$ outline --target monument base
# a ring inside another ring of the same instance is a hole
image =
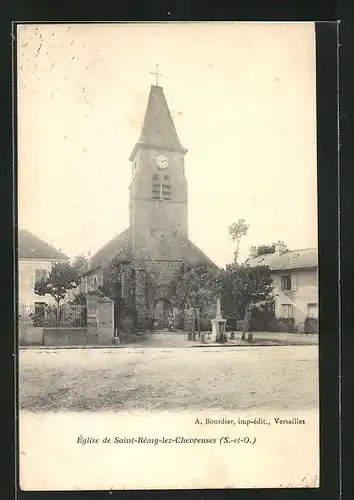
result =
[[[212,328],[212,334],[215,334],[215,338],[216,342],[224,342],[226,339],[226,319],[225,319],[220,316],[215,318],[211,320]]]

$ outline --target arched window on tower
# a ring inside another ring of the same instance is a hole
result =
[[[169,177],[167,174],[164,178],[162,186],[162,199],[166,200],[170,200],[171,198],[171,190]]]
[[[152,198],[155,199],[161,199],[161,186],[159,178],[157,174],[154,174],[152,181]]]

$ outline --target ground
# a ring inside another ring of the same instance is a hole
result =
[[[187,333],[181,331],[175,332],[162,331],[148,332],[135,336],[128,345],[132,347],[138,347],[145,348],[149,347],[168,348],[193,346],[200,345],[200,338],[198,335],[195,341],[189,341]],[[271,332],[255,332],[251,346],[260,345],[264,346],[269,345],[275,346],[278,345],[318,345],[318,335],[314,334],[308,335],[291,333]],[[230,341],[230,333],[228,333],[228,345],[250,346],[249,342],[241,340],[241,332],[235,332],[235,339]],[[204,332],[206,341],[208,345],[215,344],[215,335],[208,332]]]
[[[159,349],[132,348],[80,349],[35,349],[21,350],[19,357],[19,400],[21,409],[35,411],[92,411],[107,410],[116,411],[153,410],[237,410],[258,409],[267,410],[318,409],[318,347],[313,345],[281,346],[171,348],[167,346]]]

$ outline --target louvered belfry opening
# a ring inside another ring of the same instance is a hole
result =
[[[170,200],[171,198],[171,189],[170,180],[168,175],[165,175],[162,184],[158,175],[154,174],[152,181],[152,199],[159,200]]]
[[[171,189],[169,177],[167,174],[164,178],[162,186],[162,199],[165,200],[170,200],[171,198]]]
[[[152,198],[157,200],[161,198],[161,186],[159,178],[157,174],[154,174],[152,182]]]

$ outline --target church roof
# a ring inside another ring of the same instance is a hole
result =
[[[68,256],[63,253],[39,238],[27,230],[23,229],[18,229],[18,258],[29,259],[57,260],[69,260]]]
[[[120,258],[123,259],[130,260],[132,257],[131,228],[128,228],[111,240],[100,249],[91,257],[90,262],[85,264],[80,270],[83,275],[98,268],[103,265],[103,264],[112,260],[119,255]]]
[[[203,252],[190,240],[186,237],[186,244],[184,256],[186,261],[193,263],[200,263],[198,262],[206,263],[213,266],[217,267],[215,263]]]
[[[267,266],[273,271],[287,270],[309,268],[313,268],[318,266],[318,255],[317,248],[311,248],[307,249],[302,249],[284,252],[280,254],[274,253],[267,254],[258,256],[258,257],[247,259],[246,264],[252,267],[257,266]]]
[[[132,229],[128,228],[110,241],[91,257],[90,265],[85,264],[80,270],[83,275],[87,274],[97,269],[106,263],[117,257],[124,260],[133,260],[132,243]],[[166,245],[163,257],[157,260],[165,261],[188,262],[193,264],[204,263],[217,267],[214,262],[205,255],[192,241],[185,237],[183,237],[172,245]],[[150,260],[148,257],[146,260]]]
[[[137,144],[134,149],[129,159],[132,160],[138,145],[148,145],[164,149],[188,151],[181,146],[168,106],[162,87],[154,85],[151,88],[146,112],[141,134]]]

